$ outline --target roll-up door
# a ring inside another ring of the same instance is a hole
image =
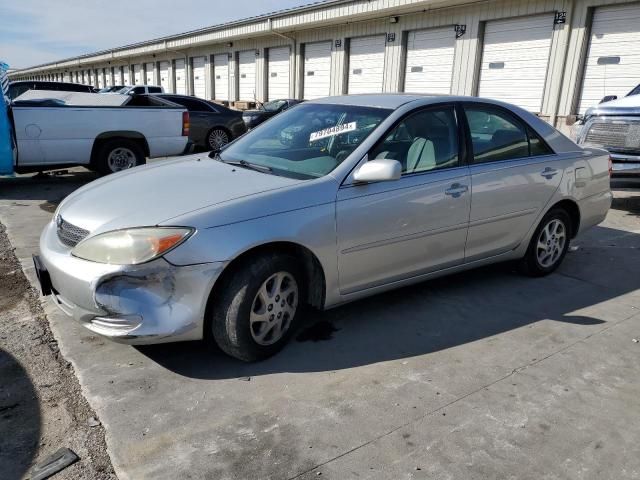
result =
[[[175,59],[175,93],[179,94],[186,95],[187,91],[186,84],[186,78],[185,59]]]
[[[192,60],[193,89],[193,94],[197,97],[205,99],[206,98],[205,77],[205,57],[193,57]]]
[[[112,68],[110,67],[105,70],[105,85],[106,87],[110,87],[112,84]]]
[[[407,51],[404,92],[447,94],[451,93],[451,87],[456,39],[454,29],[451,27],[441,28],[409,32],[407,39]]]
[[[541,111],[548,65],[554,20],[553,13],[535,16],[514,18],[487,22],[485,30],[483,53],[480,76],[479,96],[496,99],[514,104],[533,112]]]
[[[229,101],[229,54],[226,53],[222,54],[214,55],[214,99],[222,101]]]
[[[165,92],[169,92],[169,61],[161,61],[159,65],[160,79],[160,84],[163,88]]]
[[[614,95],[620,98],[626,95],[640,83],[640,3],[596,8],[594,12],[588,56],[587,56],[579,108],[580,113],[597,104],[606,96]]]
[[[133,66],[134,74],[134,84],[137,85],[141,85],[143,84],[142,71],[142,65],[138,64]]]
[[[155,64],[153,63],[146,63],[145,66],[145,81],[147,85],[154,85],[156,84],[155,79]]]
[[[385,35],[356,38],[350,39],[349,54],[348,94],[369,93],[381,93],[383,90],[384,61],[385,45]]]
[[[305,44],[304,49],[304,70],[303,75],[304,91],[303,95],[304,99],[312,99],[330,96],[331,70],[331,60],[332,42],[320,42]]]
[[[130,70],[129,66],[124,66],[123,69],[123,82],[125,86],[130,86],[131,84]]]
[[[290,69],[290,47],[286,47],[272,48],[268,49],[268,100],[282,99],[290,97],[289,88],[290,83],[289,79]]]
[[[239,61],[239,100],[246,101],[255,101],[256,77],[255,54],[254,50],[247,51],[240,52],[238,57]]]

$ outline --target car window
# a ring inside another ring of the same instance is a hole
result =
[[[276,112],[278,111],[285,106],[286,106],[286,100],[277,100],[275,101],[268,102],[264,104],[263,105],[263,109],[268,112]]]
[[[333,170],[351,154],[379,125],[390,114],[391,110],[380,108],[345,105],[313,104],[303,104],[295,108],[287,110],[242,137],[221,152],[221,160],[226,161],[238,161],[243,160],[270,168],[273,174],[305,179],[324,176]]]
[[[145,87],[136,87],[132,89],[130,93],[137,94],[144,94],[145,92]]]
[[[166,97],[166,99],[173,102],[186,107],[189,112],[210,112],[210,110],[206,104],[197,100],[188,98],[180,97]]]
[[[162,89],[159,87],[148,87],[148,92],[151,93],[162,93]]]
[[[631,96],[640,94],[640,85],[637,85],[632,91],[627,94],[627,96]]]
[[[403,120],[377,145],[369,152],[369,159],[393,159],[401,162],[403,175],[454,167],[459,165],[457,122],[455,116],[453,106],[426,109],[412,114]]]
[[[529,156],[529,148],[527,132],[522,124],[507,113],[500,110],[482,106],[466,106],[465,111],[469,127],[473,149],[473,163],[482,163],[527,157]]]

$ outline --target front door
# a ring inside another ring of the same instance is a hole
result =
[[[470,205],[470,181],[468,167],[462,164],[459,152],[458,128],[453,106],[436,106],[411,113],[394,128],[369,153],[369,159],[395,159],[401,163],[403,174],[399,180],[375,183],[342,185],[338,193],[336,207],[339,274],[341,294],[348,294],[463,263]]]

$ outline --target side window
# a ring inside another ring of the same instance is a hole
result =
[[[207,105],[197,100],[185,98],[172,99],[169,100],[184,106],[187,108],[189,112],[207,112],[211,111],[207,108]]]
[[[547,145],[538,135],[534,130],[528,127],[527,131],[529,139],[530,151],[530,156],[536,156],[553,154],[554,153]]]
[[[465,110],[471,136],[473,148],[473,164],[529,157],[529,147],[527,133],[521,123],[512,118],[507,114],[499,110],[480,106],[466,106]]]
[[[144,94],[145,92],[145,87],[136,87],[129,93],[138,94]]]
[[[427,109],[411,114],[403,120],[392,130],[369,153],[369,159],[395,159],[401,163],[403,175],[459,166],[457,123],[452,106]]]
[[[162,91],[160,87],[148,87],[148,92],[151,93],[162,93]]]

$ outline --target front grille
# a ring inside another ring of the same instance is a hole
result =
[[[88,235],[89,231],[76,226],[66,221],[61,217],[56,218],[57,230],[57,235],[60,241],[67,246],[74,247]]]
[[[592,145],[616,148],[625,148],[627,136],[629,132],[630,126],[629,124],[597,123],[593,123],[586,135],[585,142]]]

